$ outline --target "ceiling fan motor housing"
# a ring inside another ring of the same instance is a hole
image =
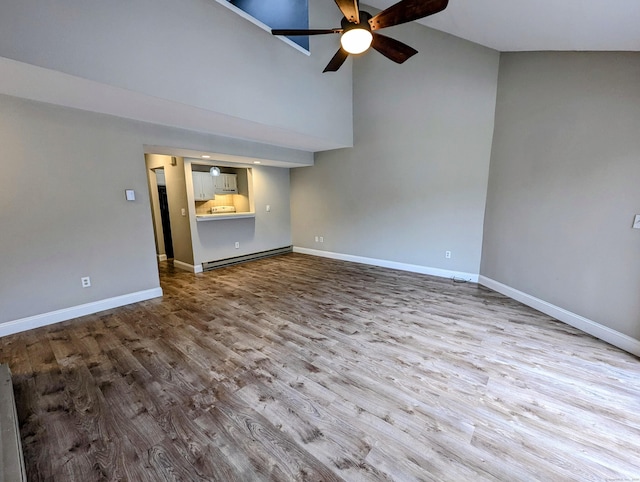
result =
[[[345,15],[341,22],[343,30],[340,40],[342,49],[349,54],[357,55],[362,53],[369,49],[373,41],[373,35],[371,31],[371,27],[368,21],[371,16],[365,12],[359,12],[360,16],[359,23],[351,23]]]
[[[345,32],[354,28],[362,28],[371,31],[371,27],[369,23],[369,19],[373,16],[367,12],[363,11],[359,11],[360,23],[353,23],[349,21],[346,17],[343,17],[341,24],[343,31]]]

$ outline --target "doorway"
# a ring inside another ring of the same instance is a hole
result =
[[[154,156],[145,155],[145,159],[148,169],[147,176],[151,205],[151,211],[157,259],[160,262],[175,258],[175,245],[173,242],[173,236],[171,222],[170,209],[169,211],[171,190],[167,188],[164,165],[164,159]]]
[[[166,186],[158,185],[158,197],[160,210],[162,229],[165,251],[166,256],[169,260],[174,258],[171,230],[169,211],[169,207],[167,195]]]

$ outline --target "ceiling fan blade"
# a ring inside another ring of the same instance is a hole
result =
[[[416,20],[439,12],[445,9],[448,4],[448,0],[401,0],[401,1],[384,10],[369,20],[372,31]]]
[[[271,32],[273,35],[296,36],[301,36],[318,35],[340,33],[344,30],[341,28],[335,28],[333,29],[272,29]]]
[[[401,64],[414,55],[418,53],[418,51],[407,45],[399,41],[389,37],[384,36],[375,32],[373,35],[372,47],[379,52],[391,60],[399,64]]]
[[[338,70],[346,60],[349,55],[344,49],[340,48],[323,71],[323,73],[331,71],[334,72]]]
[[[346,19],[351,23],[359,24],[360,21],[359,16],[359,11],[358,0],[334,0]]]

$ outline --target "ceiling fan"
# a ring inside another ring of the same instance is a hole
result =
[[[330,34],[341,33],[341,47],[334,56],[326,67],[323,72],[336,71],[340,68],[350,54],[360,54],[372,47],[391,60],[400,64],[419,52],[411,47],[395,39],[378,34],[376,30],[412,21],[440,12],[447,7],[448,0],[402,0],[374,16],[364,11],[359,10],[358,0],[334,0],[344,16],[340,28],[326,29],[310,29],[306,30],[294,29],[272,29],[272,35],[302,36]]]

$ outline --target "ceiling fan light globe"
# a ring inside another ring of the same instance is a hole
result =
[[[351,54],[359,54],[365,52],[371,45],[373,38],[372,32],[364,28],[353,28],[343,33],[340,40],[343,49]]]
[[[209,170],[211,176],[215,177],[219,176],[221,172],[219,168],[214,166],[214,167],[211,168],[210,171]]]

